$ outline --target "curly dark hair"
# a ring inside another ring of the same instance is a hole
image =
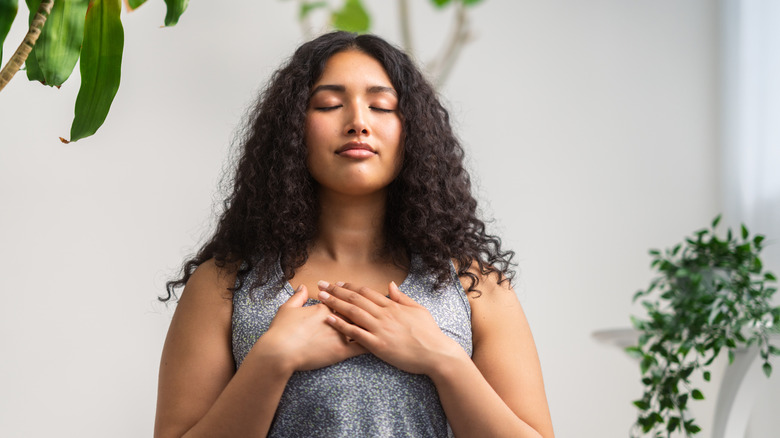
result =
[[[470,178],[464,167],[464,152],[450,125],[450,116],[440,102],[433,88],[406,54],[377,36],[333,31],[300,46],[286,65],[276,71],[255,105],[241,134],[241,150],[231,192],[227,198],[215,233],[194,257],[184,263],[180,277],[167,283],[168,296],[159,298],[165,302],[176,296],[174,290],[184,286],[199,265],[213,258],[218,266],[232,268],[237,274],[239,288],[252,268],[258,270],[258,282],[265,283],[273,277],[278,261],[286,280],[292,279],[296,269],[305,263],[316,232],[319,207],[317,184],[307,170],[304,125],[312,87],[319,78],[329,58],[339,52],[355,50],[373,57],[384,67],[398,95],[398,108],[403,128],[403,160],[399,174],[388,188],[385,228],[385,251],[397,265],[413,253],[419,255],[441,285],[449,278],[451,260],[457,261],[458,275],[471,279],[468,291],[478,293],[479,277],[469,270],[477,266],[482,275],[496,274],[499,282],[513,281],[513,252],[502,250],[500,237],[486,233],[485,223],[477,216],[477,203],[471,192]]]

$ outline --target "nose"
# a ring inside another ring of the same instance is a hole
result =
[[[353,110],[348,112],[348,118],[345,124],[345,135],[369,135],[369,128],[366,120],[365,113],[368,109],[363,109],[358,105],[353,105]]]

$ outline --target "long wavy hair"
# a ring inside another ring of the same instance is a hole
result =
[[[470,178],[464,167],[464,152],[450,125],[450,116],[440,102],[433,88],[406,54],[377,36],[333,31],[300,46],[288,62],[274,74],[252,110],[240,136],[241,149],[230,193],[226,200],[214,234],[195,256],[184,263],[179,277],[167,283],[167,301],[174,297],[176,289],[184,286],[199,265],[213,258],[218,266],[235,270],[239,289],[252,269],[258,269],[257,286],[271,280],[276,275],[278,262],[286,281],[306,262],[317,228],[319,208],[317,184],[307,170],[304,129],[311,88],[319,78],[329,58],[340,51],[356,50],[373,57],[384,67],[398,95],[398,108],[403,128],[403,160],[399,174],[388,188],[385,222],[385,253],[399,266],[413,253],[419,255],[427,267],[436,277],[438,286],[449,280],[451,259],[457,261],[458,275],[470,279],[468,291],[478,293],[479,277],[469,270],[477,267],[482,275],[496,274],[500,283],[513,280],[512,251],[502,250],[500,237],[486,233],[485,223],[478,217],[476,199],[472,196]]]

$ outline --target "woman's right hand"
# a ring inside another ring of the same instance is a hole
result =
[[[249,354],[263,355],[264,359],[274,361],[291,372],[318,369],[367,352],[364,348],[355,342],[350,342],[339,332],[326,322],[326,318],[331,314],[331,310],[323,304],[303,307],[308,298],[308,291],[305,285],[301,285],[298,289],[285,303],[280,306],[267,332],[258,339]]]

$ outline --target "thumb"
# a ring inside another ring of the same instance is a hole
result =
[[[288,307],[302,307],[307,300],[308,296],[308,291],[305,285],[301,284],[297,289],[293,295],[282,305]]]
[[[394,301],[400,304],[409,305],[413,305],[417,304],[416,302],[401,291],[395,283],[394,281],[389,284],[389,298]]]

